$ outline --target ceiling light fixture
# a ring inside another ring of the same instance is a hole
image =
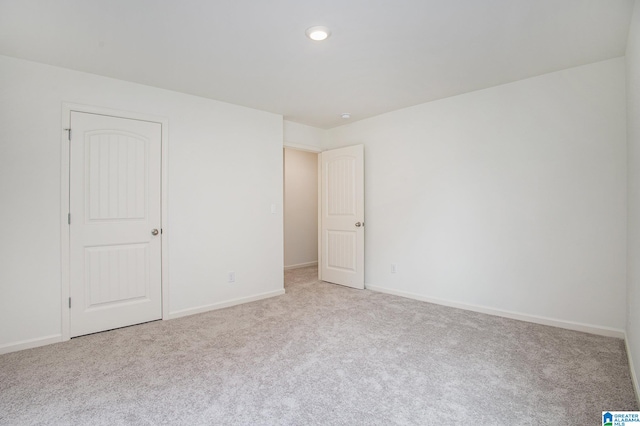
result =
[[[331,35],[330,31],[327,27],[321,26],[315,26],[307,29],[306,32],[307,37],[315,41],[322,41],[326,39]]]
[[[351,117],[350,113],[342,113],[341,116],[341,118],[345,119],[349,119]]]

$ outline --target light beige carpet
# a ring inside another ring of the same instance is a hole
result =
[[[160,321],[78,338],[67,342],[0,356],[0,425],[205,425],[242,424],[246,425],[307,424],[364,425],[393,424],[440,425],[599,425],[602,410],[638,410],[631,382],[623,341],[479,314],[368,291],[360,291],[315,281],[315,268],[286,271],[287,295],[217,311],[169,321]]]

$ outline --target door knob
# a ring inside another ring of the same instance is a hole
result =
[[[357,227],[361,227],[362,226],[361,222],[358,222],[354,225]]]
[[[159,234],[159,233],[158,229],[153,229],[151,232],[151,234],[155,236]]]

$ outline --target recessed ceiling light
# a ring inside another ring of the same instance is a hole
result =
[[[316,26],[306,29],[306,35],[312,40],[317,41],[321,41],[326,39],[331,35],[330,31],[327,27],[321,26]]]
[[[342,113],[341,116],[341,118],[345,119],[349,119],[351,117],[350,113]]]

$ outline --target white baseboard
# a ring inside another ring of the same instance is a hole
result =
[[[312,261],[314,262],[310,262],[297,264],[286,266],[284,266],[284,270],[288,270],[302,268],[312,266],[316,266],[318,265],[318,261]]]
[[[630,370],[631,374],[632,382],[637,402],[640,407],[640,388],[638,385],[638,381],[635,369],[635,365],[634,365],[631,351],[628,342],[628,337],[625,331],[625,336],[624,338],[626,351]]]
[[[492,315],[523,321],[544,325],[556,327],[593,334],[624,339],[626,334],[624,330],[556,319],[504,310],[440,299],[378,286],[365,284],[365,288],[370,290],[394,295],[431,303],[461,309]]]
[[[60,334],[37,338],[29,339],[17,342],[6,344],[0,346],[0,354],[4,354],[37,347],[43,346],[54,343],[58,343],[62,341],[62,335]]]
[[[254,301],[260,300],[285,294],[285,289],[263,293],[252,296],[241,298],[231,300],[214,304],[191,308],[170,313],[168,319],[172,319],[209,311],[237,305]],[[50,344],[63,342],[62,334],[58,334],[44,337],[31,339],[0,345],[0,355],[12,352],[43,346]]]
[[[262,293],[255,295],[212,304],[191,308],[181,310],[170,313],[168,319],[173,319],[191,315],[201,313],[233,306],[277,296],[285,294],[284,288],[279,290]]]

